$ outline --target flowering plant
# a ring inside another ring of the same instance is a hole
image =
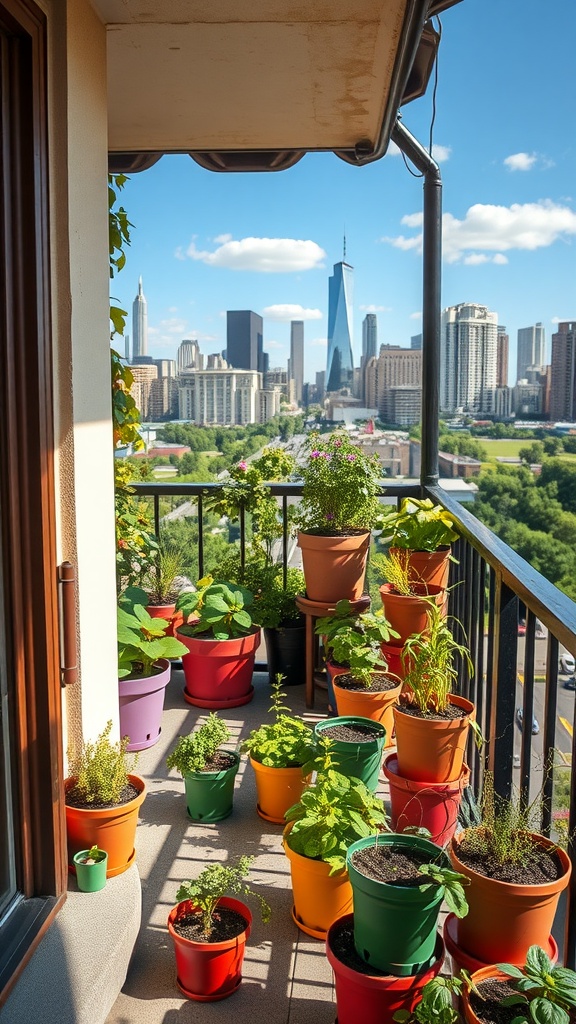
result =
[[[301,473],[303,480],[303,496],[294,518],[299,529],[318,533],[335,534],[358,530],[371,530],[379,519],[382,511],[378,497],[380,493],[381,465],[377,455],[371,455],[352,442],[345,432],[337,432],[326,438],[313,433],[308,441],[309,455]]]

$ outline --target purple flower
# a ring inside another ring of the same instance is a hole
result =
[[[351,462],[355,461],[356,459],[356,455],[352,454],[348,454],[347,456],[347,460]]]
[[[319,457],[321,454],[319,450],[314,450],[313,452],[312,450],[310,457],[311,459],[315,459]]]
[[[242,461],[238,463],[238,467],[240,470],[245,471],[247,468],[247,463],[243,461]]]
[[[335,440],[334,445],[336,446],[334,447],[339,447],[342,445],[342,441],[340,440]]]
[[[324,459],[329,460],[332,458],[331,454],[326,452],[322,452],[321,455]]]
[[[334,518],[334,514],[330,513],[327,513],[326,515],[326,519],[329,520],[333,520]]]

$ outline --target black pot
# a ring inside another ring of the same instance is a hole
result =
[[[305,640],[306,630],[305,625],[296,624],[288,627],[267,628],[263,630],[266,646],[269,678],[270,683],[274,682],[277,674],[281,674],[285,677],[282,684],[289,686],[303,684],[305,680]]]

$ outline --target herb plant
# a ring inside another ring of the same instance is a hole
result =
[[[337,604],[333,615],[319,618],[316,622],[315,632],[324,638],[325,647],[333,660],[340,665],[348,668],[354,680],[368,686],[375,671],[387,671],[387,663],[381,649],[382,644],[399,635],[390,626],[382,609],[375,613],[353,614],[349,600],[341,600]]]
[[[418,584],[413,578],[409,563],[409,552],[401,549],[397,551],[392,551],[387,554],[375,553],[372,559],[372,567],[376,574],[382,577],[385,582],[390,584],[395,592],[400,595],[409,596],[418,593]]]
[[[460,655],[471,676],[474,671],[468,648],[456,642],[449,621],[457,622],[446,617],[435,601],[431,601],[427,610],[427,628],[425,632],[413,634],[407,638],[402,653],[402,659],[406,670],[405,681],[407,688],[412,688],[414,700],[423,713],[444,711],[448,706],[453,685],[459,675],[455,663],[455,656]]]
[[[166,605],[175,602],[180,592],[181,586],[178,585],[182,570],[184,559],[183,551],[177,546],[167,541],[161,541],[156,551],[152,556],[152,563],[142,581],[142,586],[148,596],[147,604],[158,605]]]
[[[238,584],[246,588],[253,594],[252,617],[262,628],[274,628],[290,626],[304,620],[295,602],[296,595],[305,594],[305,582],[302,570],[295,567],[287,567],[285,586],[282,564],[266,562],[257,554],[251,557],[247,550],[245,566],[241,565],[239,553],[235,552],[223,560],[220,570],[231,584]]]
[[[414,498],[403,498],[398,510],[394,510],[384,519],[383,528],[385,534],[391,531],[391,546],[404,549],[432,552],[441,547],[449,545],[458,538],[453,518],[442,506],[436,505],[429,499],[418,500]]]
[[[460,838],[460,851],[464,854],[468,853],[476,855],[483,859],[489,859],[500,865],[508,864],[525,866],[534,858],[535,848],[532,833],[538,831],[541,819],[542,801],[540,795],[527,807],[522,806],[518,793],[509,800],[500,799],[494,792],[493,773],[484,771],[482,798],[480,803],[481,817],[481,824],[465,829]]]
[[[398,1024],[457,1024],[461,1019],[459,1013],[454,1009],[453,994],[459,996],[463,986],[462,980],[457,977],[442,977],[438,976],[427,982],[423,987],[421,1000],[412,1012],[405,1010],[397,1010],[391,1019]]]
[[[282,700],[287,695],[281,691],[282,676],[278,675],[272,686],[272,703],[269,711],[275,716],[272,723],[262,725],[257,729],[252,731],[241,747],[241,751],[249,754],[256,761],[266,766],[280,768],[304,766],[314,755],[315,745],[312,730],[300,719],[291,716],[289,707],[282,704]]]
[[[128,776],[137,763],[137,755],[132,756],[129,761],[127,756],[128,736],[113,744],[110,739],[113,720],[109,720],[104,729],[94,742],[85,742],[76,753],[68,752],[70,776],[75,780],[74,786],[67,791],[87,803],[106,804],[118,804],[129,781]]]
[[[319,756],[303,768],[304,774],[316,772],[315,781],[304,789],[300,801],[292,806],[286,813],[286,821],[293,824],[286,838],[286,842],[293,851],[307,857],[324,861],[331,866],[330,875],[345,868],[347,848],[357,839],[366,837],[386,828],[386,814],[383,802],[374,795],[361,780],[344,776],[333,768],[334,760],[329,739],[321,738],[318,742]]]
[[[502,1000],[502,1005],[517,1007],[518,1013],[511,1024],[570,1024],[576,1009],[576,973],[570,969],[553,965],[550,959],[541,947],[532,945],[526,955],[526,962],[523,968],[509,964],[497,964],[498,968],[512,979],[512,983],[518,990],[518,994],[509,996]]]
[[[251,615],[246,609],[253,604],[253,594],[242,587],[224,582],[215,582],[212,576],[208,575],[200,580],[195,591],[181,593],[176,604],[176,610],[181,611],[186,621],[192,617],[192,622],[188,621],[178,630],[186,635],[206,635],[216,640],[223,640],[248,635],[253,628]]]
[[[154,618],[146,611],[147,595],[138,588],[133,587],[127,589],[120,597],[117,615],[118,663],[118,674],[120,679],[133,675],[149,676],[153,674],[153,668],[160,658],[177,658],[187,653],[187,649],[178,639],[166,635],[169,622],[161,618]]]
[[[180,736],[174,751],[167,757],[167,769],[175,768],[183,777],[195,772],[203,772],[214,756],[219,747],[230,739],[230,732],[228,727],[218,716],[214,711],[207,716],[206,722],[202,724],[198,730],[185,737]]]
[[[426,891],[433,888],[442,890],[444,900],[449,910],[454,913],[457,918],[462,918],[466,916],[469,908],[465,897],[464,886],[469,884],[469,879],[460,873],[436,863],[422,864],[419,869],[420,873],[431,880],[423,883],[419,886],[420,891]]]
[[[350,530],[372,530],[379,520],[382,510],[378,498],[381,488],[382,469],[377,455],[370,455],[359,446],[353,443],[345,432],[339,431],[327,436],[312,433],[307,443],[309,453],[305,464],[300,470],[303,481],[302,499],[296,511],[295,521],[300,530],[329,534],[345,533]]]
[[[247,877],[254,858],[249,856],[242,856],[236,865],[211,864],[204,869],[196,879],[182,883],[175,896],[178,902],[189,900],[202,920],[202,929],[206,938],[210,938],[219,900],[224,896],[238,894],[255,897],[260,903],[262,920],[266,922],[270,919],[271,911],[269,906],[260,894],[251,889],[243,880]]]

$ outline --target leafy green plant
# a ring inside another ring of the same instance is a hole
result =
[[[380,493],[382,472],[378,455],[371,455],[350,440],[346,432],[338,431],[328,436],[312,433],[307,443],[309,453],[305,464],[300,471],[303,481],[302,499],[294,517],[295,524],[301,530],[332,534],[355,530],[371,530],[380,520],[382,510],[378,497]]]
[[[457,1024],[461,1019],[453,1004],[453,995],[460,996],[463,985],[461,978],[442,977],[438,976],[426,983],[422,990],[421,1000],[412,1012],[405,1010],[396,1011],[391,1019],[399,1024]]]
[[[480,803],[481,823],[467,829],[461,834],[459,848],[462,854],[471,854],[491,860],[500,865],[511,864],[525,866],[533,860],[536,852],[532,833],[538,832],[541,820],[542,798],[539,794],[527,808],[523,806],[517,793],[510,800],[504,800],[495,795],[493,773],[484,771],[482,797]]]
[[[179,658],[187,653],[187,648],[178,639],[165,635],[169,625],[168,621],[161,618],[153,618],[147,611],[145,605],[149,602],[146,593],[138,588],[129,588],[121,595],[117,614],[118,672],[120,679],[133,675],[151,676],[156,663],[161,659]]]
[[[467,915],[469,907],[465,897],[464,886],[469,884],[469,879],[462,874],[433,862],[419,866],[420,873],[430,878],[429,882],[422,883],[418,888],[422,891],[426,891],[432,888],[441,889],[443,894],[443,898],[449,910],[459,918],[463,918]]]
[[[241,895],[254,897],[259,901],[262,919],[265,923],[270,919],[271,913],[270,907],[260,894],[251,889],[244,881],[250,870],[254,858],[249,856],[241,856],[236,865],[212,864],[206,867],[195,880],[183,882],[176,893],[176,900],[180,902],[190,900],[202,921],[202,929],[206,938],[210,938],[219,900],[226,895]]]
[[[351,604],[348,600],[341,600],[337,604],[332,615],[319,618],[316,622],[315,632],[324,638],[325,647],[329,655],[337,664],[348,668],[354,680],[368,686],[375,671],[387,671],[387,663],[381,649],[382,644],[399,635],[390,626],[382,609],[375,613],[366,612],[359,614],[353,612]]]
[[[457,620],[445,616],[435,601],[431,601],[427,610],[427,628],[425,632],[412,634],[407,639],[402,652],[402,658],[405,668],[405,682],[407,687],[413,689],[413,699],[423,713],[444,711],[448,706],[453,685],[459,675],[455,662],[455,656],[459,655],[471,676],[474,671],[468,648],[456,641],[449,623],[453,622],[460,626]]]
[[[533,944],[527,952],[525,965],[520,967],[509,964],[497,964],[498,968],[512,979],[512,983],[518,990],[517,994],[508,996],[501,1001],[501,1005],[518,1007],[518,1014],[511,1024],[570,1024],[576,1009],[576,973],[567,967],[553,966],[550,959],[541,947]]]
[[[334,760],[329,739],[321,738],[318,742],[318,756],[302,769],[305,775],[316,773],[315,781],[304,789],[301,800],[286,811],[286,821],[293,824],[285,840],[292,851],[307,857],[324,861],[331,866],[330,875],[345,868],[347,848],[357,839],[366,837],[386,828],[386,814],[383,802],[372,793],[361,780],[344,776],[333,768]]]
[[[95,741],[84,742],[77,752],[68,750],[69,770],[70,775],[75,781],[68,793],[89,804],[118,804],[129,781],[128,776],[133,770],[137,762],[137,755],[127,759],[128,736],[113,744],[110,739],[113,720],[109,720]]]
[[[267,563],[257,554],[251,558],[248,551],[245,566],[241,565],[239,553],[234,552],[224,560],[220,567],[220,571],[230,583],[237,584],[247,588],[253,595],[252,618],[263,628],[277,628],[303,622],[303,617],[295,602],[296,595],[305,593],[305,583],[303,571],[295,567],[288,567],[286,573],[286,585],[284,585],[282,564],[276,563]]]
[[[272,686],[272,702],[269,711],[275,716],[272,723],[262,725],[257,729],[252,731],[241,747],[241,751],[248,754],[256,761],[266,766],[281,768],[302,766],[314,756],[315,748],[313,732],[301,719],[293,717],[290,713],[291,709],[281,703],[286,694],[281,691],[282,676],[278,675]]]
[[[169,770],[174,768],[184,777],[192,773],[205,771],[219,747],[230,739],[230,731],[226,723],[221,720],[215,712],[210,712],[205,722],[194,732],[187,736],[180,736],[174,750],[167,758],[167,766]]]
[[[440,505],[436,505],[429,499],[403,498],[399,507],[386,516],[383,522],[383,530],[386,535],[391,530],[391,546],[404,549],[433,552],[440,547],[449,545],[458,538],[453,517]]]
[[[176,610],[181,611],[185,619],[185,625],[178,630],[188,636],[205,635],[217,640],[223,640],[247,635],[252,629],[252,617],[246,609],[253,604],[253,594],[242,587],[224,582],[215,582],[212,576],[206,576],[199,581],[196,590],[192,592],[187,591],[180,594],[176,604]]]

